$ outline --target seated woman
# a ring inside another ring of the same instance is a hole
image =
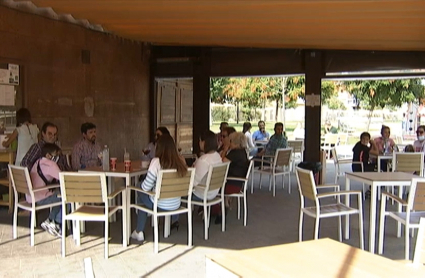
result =
[[[386,126],[387,125],[382,125],[381,130],[381,137],[375,138],[374,141],[376,146],[379,153],[380,154],[390,154],[394,151],[399,152],[398,148],[393,139],[390,138],[390,127]],[[387,171],[387,169],[388,161],[384,160],[383,160],[381,164],[381,170],[385,172]]]
[[[183,177],[187,172],[187,167],[184,161],[180,156],[173,139],[169,134],[164,134],[157,139],[155,158],[153,158],[150,164],[146,178],[141,185],[141,188],[146,191],[155,191],[155,187],[159,170],[164,169],[177,169],[178,174]],[[132,233],[131,237],[139,241],[144,241],[144,235],[143,231],[147,220],[147,213],[142,211],[138,211],[137,222],[137,228]],[[158,208],[164,210],[174,210],[179,208],[181,204],[181,198],[169,198],[167,199],[162,199],[158,201]],[[138,203],[142,204],[151,209],[153,208],[153,204],[154,198],[146,194],[140,193],[138,195]],[[173,223],[170,228],[178,228],[178,222],[176,221],[177,217],[172,216]]]
[[[230,149],[230,142],[229,137],[232,133],[236,132],[235,128],[231,127],[227,127],[223,129],[221,133],[222,139],[222,144],[218,150],[217,150],[222,158],[224,158],[226,156]]]
[[[425,126],[423,125],[419,125],[416,132],[417,136],[417,140],[415,140],[413,144],[414,150],[416,152],[425,152]]]
[[[374,140],[370,140],[370,134],[367,132],[363,132],[360,136],[360,141],[356,143],[353,149],[353,162],[363,162],[363,168],[364,172],[370,172],[374,171],[376,164],[370,162],[369,154],[378,155],[378,150]],[[362,172],[361,165],[357,164],[352,164],[352,168],[353,172]]]
[[[233,132],[229,137],[230,146],[230,150],[227,155],[223,158],[223,162],[230,162],[228,177],[234,177],[245,178],[249,167],[249,162],[246,151],[246,139],[245,135],[241,132]],[[239,193],[245,183],[241,181],[227,181],[225,188],[225,194]],[[221,223],[221,210],[219,205],[215,205],[212,210],[217,216],[215,221],[216,225]],[[229,205],[226,200],[226,207],[230,206]]]
[[[222,160],[218,152],[216,151],[217,147],[217,142],[215,133],[207,129],[200,137],[199,142],[199,147],[203,154],[195,163],[195,170],[194,187],[193,191],[192,200],[199,201],[203,201],[204,195],[204,189],[196,186],[199,184],[205,184],[210,165],[220,164]],[[215,190],[212,190],[207,193],[207,199],[210,200],[214,199],[217,196],[219,189]]]
[[[252,126],[250,122],[245,122],[243,125],[243,131],[241,131],[245,134],[247,142],[247,147],[249,155],[250,156],[254,156],[256,155],[258,151],[256,146],[254,144],[252,138],[251,130]]]

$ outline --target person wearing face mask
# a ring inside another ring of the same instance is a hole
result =
[[[421,125],[417,128],[417,132],[416,130],[418,140],[415,140],[413,144],[414,150],[416,152],[425,152],[425,125]]]
[[[143,152],[151,161],[154,157],[155,159],[155,154],[156,144],[158,140],[161,136],[165,134],[170,135],[170,133],[167,127],[161,126],[162,127],[158,127],[155,132],[155,137],[153,142],[151,142],[144,148]]]
[[[56,144],[50,143],[45,143],[42,148],[42,157],[37,160],[32,167],[30,173],[33,189],[39,189],[54,184],[58,184],[60,170],[57,164],[59,157],[60,149]],[[61,236],[61,230],[62,216],[61,205],[52,208],[48,218],[41,225],[42,228],[50,234],[57,236]],[[26,193],[26,201],[29,203],[36,202],[37,205],[45,205],[62,201],[58,195],[60,190],[51,191],[48,189],[43,190],[37,190],[34,194],[34,200],[32,200],[30,195]]]

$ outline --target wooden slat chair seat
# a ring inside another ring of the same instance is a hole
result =
[[[248,215],[247,206],[247,200],[246,193],[248,185],[249,176],[253,167],[254,162],[252,161],[251,161],[248,168],[247,173],[245,178],[229,177],[227,177],[227,181],[240,181],[244,182],[244,184],[241,189],[242,190],[238,193],[230,194],[225,194],[225,197],[228,197],[237,198],[238,202],[238,208],[237,212],[238,216],[238,219],[240,219],[240,200],[242,197],[244,204],[244,226],[246,226],[247,220],[247,213]]]
[[[409,233],[410,229],[415,229],[419,228],[420,217],[425,217],[425,178],[414,178],[411,183],[409,195],[407,201],[399,197],[387,192],[382,192],[379,230],[378,253],[382,255],[383,251],[385,220],[387,216],[397,221],[397,223],[404,225],[405,243],[405,260],[409,260]],[[398,211],[390,211],[386,209],[386,203],[384,197],[386,197],[398,203]],[[401,229],[398,225],[397,232],[397,237],[401,237]],[[405,212],[400,211],[404,206]]]
[[[253,161],[257,161],[261,162],[261,167],[258,169],[252,169],[253,175],[251,182],[251,194],[253,191],[254,173],[257,172],[260,174],[260,183],[259,187],[261,188],[262,184],[262,175],[265,174],[270,176],[269,183],[269,191],[271,191],[273,184],[273,196],[275,196],[276,190],[276,177],[288,175],[288,189],[289,195],[291,192],[291,180],[290,176],[291,170],[292,148],[282,148],[276,150],[275,156],[263,156],[262,159],[253,159]],[[284,188],[284,181],[282,177],[282,188]]]
[[[192,246],[192,224],[191,201],[191,197],[195,172],[194,168],[189,168],[185,176],[181,177],[175,169],[165,170],[159,170],[155,188],[155,192],[150,191],[148,192],[138,187],[132,187],[134,186],[127,187],[129,191],[139,192],[153,197],[154,199],[153,209],[150,209],[142,204],[131,204],[128,197],[128,216],[130,216],[130,209],[133,208],[146,212],[152,215],[154,224],[154,253],[158,253],[158,217],[165,216],[166,220],[165,234],[167,237],[170,233],[170,216],[173,215],[187,213],[188,215],[188,247]],[[188,207],[184,207],[182,206],[175,210],[167,211],[158,209],[158,201],[161,199],[186,197],[188,196],[187,203],[188,201]],[[128,225],[127,230],[129,235],[130,228]],[[130,218],[127,223],[130,225]],[[131,196],[131,192],[127,193]]]
[[[202,201],[191,201],[191,205],[201,206],[203,207],[204,221],[204,239],[207,240],[208,238],[208,232],[210,220],[210,215],[211,207],[217,204],[221,204],[222,216],[222,232],[226,231],[225,230],[225,201],[224,195],[226,180],[230,162],[220,163],[221,164],[210,165],[205,185],[196,185],[196,187],[200,187],[204,189],[204,195]],[[220,189],[220,193],[213,200],[208,200],[207,197],[208,191]],[[189,201],[183,200],[181,202],[187,202]],[[188,205],[189,208],[189,202]]]
[[[326,151],[327,157],[329,160],[331,151],[333,148],[333,147],[337,145],[338,141],[338,134],[327,133],[329,134],[325,134],[325,138],[322,146],[321,147],[322,150]]]
[[[60,175],[61,197],[62,197],[63,231],[65,220],[69,220],[73,221],[73,234],[77,245],[80,245],[80,221],[101,221],[105,223],[105,229],[104,233],[105,243],[105,248],[104,255],[106,259],[109,257],[109,249],[108,245],[109,239],[109,217],[115,214],[118,210],[122,210],[122,221],[123,247],[127,246],[127,238],[126,209],[126,188],[119,188],[108,196],[107,191],[106,175],[103,173],[85,173],[61,172]],[[121,193],[122,201],[122,206],[109,206],[108,201]],[[65,233],[62,233],[62,256],[66,257],[66,246]],[[67,212],[66,207],[70,203],[72,206],[71,212]]]
[[[325,188],[340,187],[337,185],[328,185],[316,186],[314,179],[313,172],[309,170],[305,170],[297,167],[296,172],[301,204],[299,223],[299,241],[302,241],[303,219],[304,214],[315,218],[314,240],[319,238],[319,224],[321,218],[338,217],[338,228],[339,240],[342,241],[341,216],[345,216],[354,214],[358,214],[359,220],[359,230],[360,248],[364,250],[363,225],[363,215],[361,191],[341,191],[321,193],[316,192],[318,188]],[[346,195],[349,199],[350,195],[357,195],[358,203],[358,208],[350,207],[340,202],[340,195]],[[334,197],[337,196],[336,203],[323,205],[320,202],[321,198]],[[309,207],[305,207],[305,199],[307,199],[314,203],[314,206]]]
[[[59,185],[52,185],[41,188],[33,189],[32,183],[27,167],[14,166],[9,164],[8,166],[14,192],[14,204],[13,227],[13,238],[16,239],[18,235],[17,234],[17,223],[18,209],[29,210],[31,214],[30,223],[30,245],[34,247],[34,229],[36,225],[36,211],[39,210],[50,208],[61,205],[61,202],[59,202],[43,205],[36,205],[35,202],[29,203],[24,200],[19,200],[19,193],[23,194],[27,194],[31,196],[31,200],[34,200],[34,193],[38,191],[59,188]]]

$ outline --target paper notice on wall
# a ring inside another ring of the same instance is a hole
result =
[[[13,85],[0,85],[0,106],[14,106],[15,104],[15,90]]]
[[[9,84],[9,79],[10,73],[9,75],[10,71],[7,69],[0,69],[0,84]]]
[[[305,97],[305,105],[311,107],[316,107],[321,105],[320,100],[320,95],[316,95],[312,94],[310,95],[306,94]]]
[[[19,65],[13,64],[9,64],[9,84],[18,85],[19,85]]]

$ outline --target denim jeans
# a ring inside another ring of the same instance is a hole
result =
[[[54,223],[61,224],[62,222],[62,205],[57,205],[59,206],[52,207],[51,211],[49,215],[49,219],[52,221],[53,220],[56,222]],[[52,195],[48,197],[37,202],[36,201],[36,205],[45,205],[54,203],[59,202],[61,202],[61,198],[59,196],[58,198],[59,191],[55,191]]]
[[[143,211],[139,210],[138,212],[137,219],[137,226],[136,231],[138,232],[143,231],[146,223],[147,217],[147,213]],[[148,208],[153,210],[153,203],[151,200],[149,195],[141,193],[138,193],[137,198],[138,196],[137,202],[138,204],[142,204]],[[172,218],[172,223],[173,223],[178,220],[178,215],[172,215],[171,220]],[[158,212],[162,210],[158,208]]]

